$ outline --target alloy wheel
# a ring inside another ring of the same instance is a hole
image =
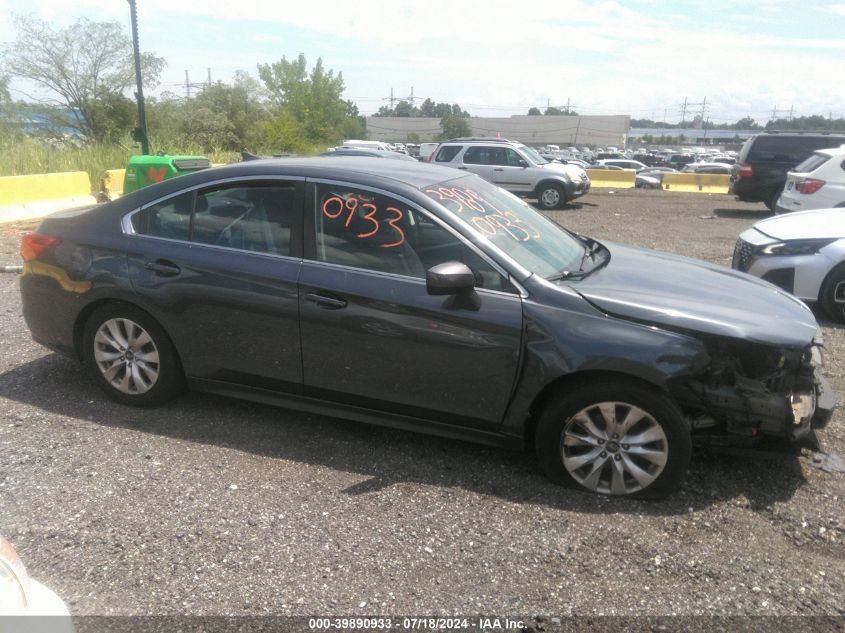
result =
[[[147,331],[137,323],[127,318],[111,318],[104,322],[97,331],[94,338],[94,358],[99,369],[106,381],[113,387],[124,394],[135,395],[146,393],[154,386],[159,377],[160,367],[159,353],[154,341]]]
[[[639,407],[622,402],[601,402],[585,407],[569,419],[561,436],[560,450],[564,466],[571,476],[579,483],[590,490],[604,494],[621,495],[639,492],[651,485],[660,475],[668,460],[668,443],[665,431],[654,417]]]

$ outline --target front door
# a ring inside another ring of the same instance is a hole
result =
[[[478,428],[496,428],[501,421],[513,390],[518,365],[522,325],[521,298],[501,271],[443,225],[402,199],[377,191],[335,183],[316,183],[304,216],[310,225],[300,283],[300,301],[304,394],[368,408]],[[464,261],[476,274],[478,288],[472,297],[432,296],[426,292],[425,270],[450,259]]]

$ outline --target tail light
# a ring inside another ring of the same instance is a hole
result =
[[[803,194],[812,194],[818,191],[825,183],[825,181],[809,178],[796,182],[795,190]]]
[[[743,163],[739,165],[738,176],[742,178],[749,178],[753,176],[753,169],[751,164]]]
[[[52,249],[60,243],[61,239],[57,237],[39,233],[29,233],[23,236],[21,244],[20,253],[25,262],[39,259],[44,253]]]
[[[431,152],[424,160],[424,162],[430,163],[433,161],[434,153],[435,152]]]

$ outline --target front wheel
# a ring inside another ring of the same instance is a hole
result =
[[[86,366],[93,379],[109,397],[123,404],[134,406],[156,406],[174,397],[183,389],[184,380],[177,355],[167,335],[158,323],[146,313],[130,304],[114,303],[103,306],[93,311],[86,323],[83,338],[83,353]]]
[[[552,400],[541,415],[536,432],[536,450],[540,464],[549,478],[558,483],[573,484],[595,493],[620,496],[662,497],[678,487],[688,467],[691,454],[691,438],[689,428],[678,406],[665,394],[654,388],[632,383],[602,381],[580,386]]]
[[[827,315],[834,321],[841,323],[845,323],[845,264],[842,264],[831,271],[823,282],[819,295],[819,302]]]
[[[548,184],[540,187],[537,198],[539,207],[544,210],[552,210],[561,207],[566,201],[566,195],[564,189],[560,185],[554,184]]]

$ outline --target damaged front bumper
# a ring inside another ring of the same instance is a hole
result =
[[[706,374],[677,386],[676,396],[689,415],[693,432],[721,432],[737,438],[742,437],[750,439],[771,436],[781,437],[800,446],[818,449],[818,441],[813,431],[827,426],[836,403],[836,397],[829,384],[819,371],[821,364],[820,343],[815,343],[803,352],[785,352],[776,354],[778,361],[771,373],[749,377],[738,357],[723,350],[712,359]],[[758,354],[754,360],[759,370],[760,358]]]

